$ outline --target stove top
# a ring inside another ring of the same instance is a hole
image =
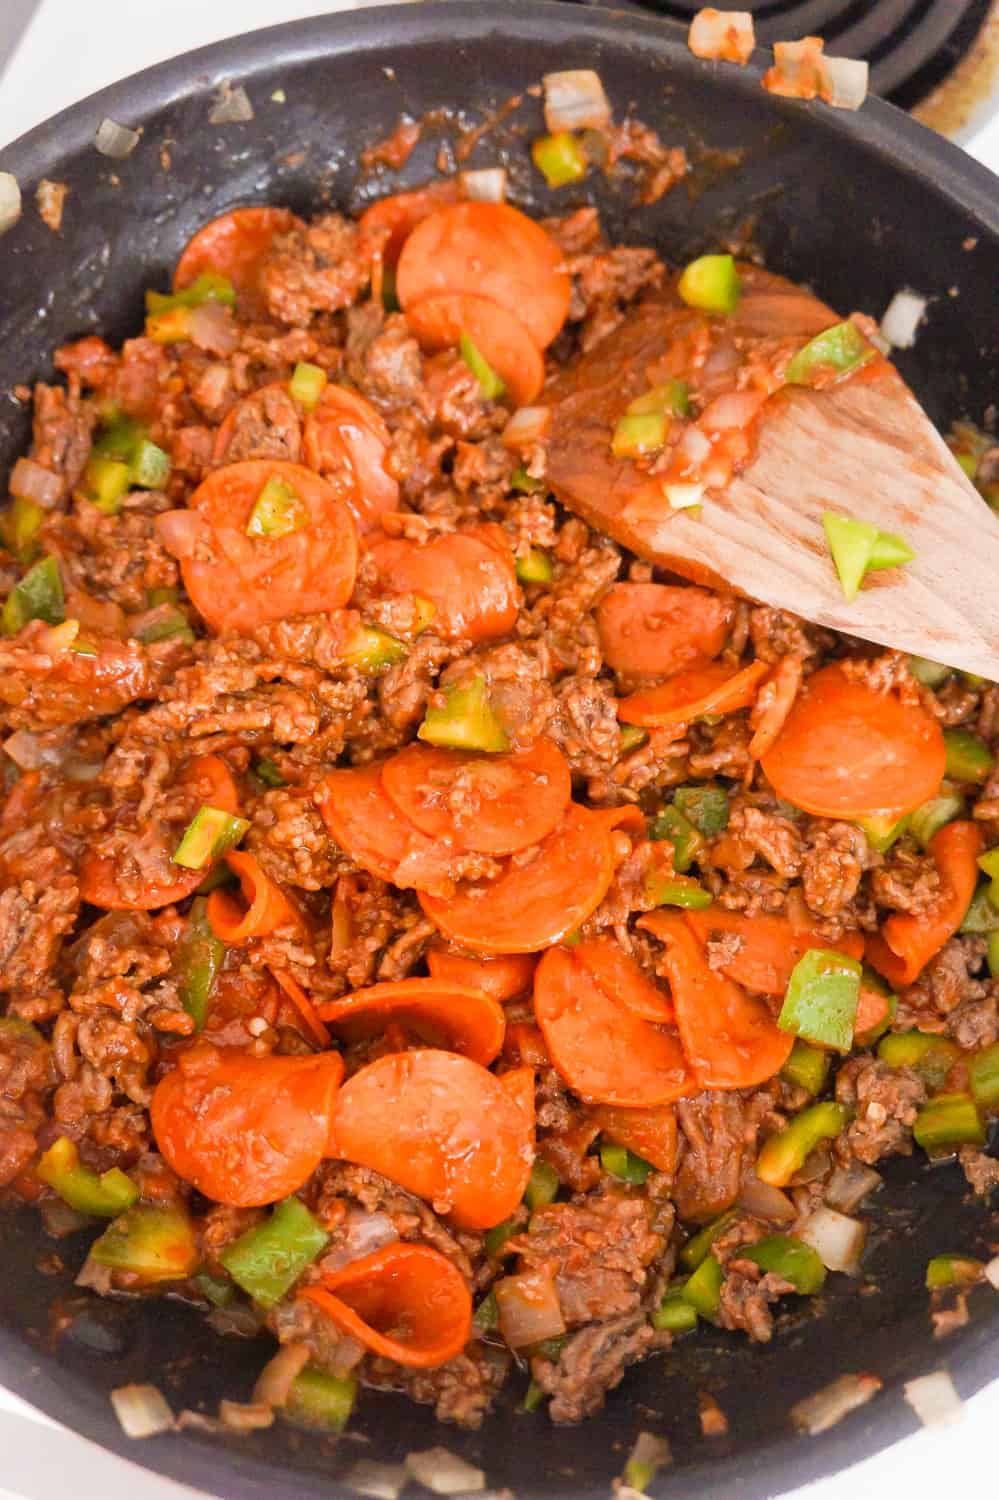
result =
[[[932,115],[947,101],[940,99],[940,90],[976,94],[974,74],[983,73],[977,92],[979,98],[993,89],[999,64],[999,3],[995,0],[716,0],[718,10],[748,10],[753,13],[758,43],[767,45],[812,34],[822,36],[830,54],[865,59],[871,64],[871,89],[903,108],[929,115],[927,123],[939,123]],[[686,25],[701,6],[701,0],[575,0],[580,3],[644,9]],[[941,128],[959,129],[958,109],[947,111],[955,119]],[[975,101],[967,97],[968,113]]]

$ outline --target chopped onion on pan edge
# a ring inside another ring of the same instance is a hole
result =
[[[555,133],[565,130],[602,129],[611,123],[611,110],[599,75],[593,70],[583,69],[546,74],[544,78],[544,115],[548,132]]]
[[[452,1495],[482,1491],[485,1487],[485,1475],[483,1471],[471,1465],[442,1446],[438,1446],[425,1451],[408,1453],[405,1458],[405,1466],[409,1474],[419,1483],[436,1494]]]
[[[832,107],[854,111],[859,109],[866,100],[869,88],[869,63],[865,60],[824,56],[819,63],[820,82],[820,94],[823,100]]]
[[[247,122],[254,118],[254,109],[245,90],[241,84],[234,87],[225,79],[219,87],[216,100],[209,114],[209,124],[216,125]]]
[[[10,173],[0,172],[0,234],[6,233],[19,219],[22,211],[22,201],[20,188],[17,179]]]
[[[984,1272],[985,1278],[993,1288],[999,1291],[999,1256],[996,1256],[985,1265]]]
[[[151,1384],[129,1384],[111,1391],[110,1398],[116,1415],[123,1430],[128,1437],[135,1439],[144,1439],[170,1431],[174,1425],[173,1413],[159,1389]]]
[[[853,1275],[857,1273],[867,1234],[867,1228],[862,1222],[822,1205],[815,1211],[798,1231],[798,1237],[814,1249],[827,1269]]]
[[[905,1383],[904,1390],[905,1398],[924,1426],[949,1425],[959,1420],[963,1413],[963,1404],[949,1373],[943,1369]]]
[[[219,1420],[226,1429],[233,1432],[244,1433],[266,1429],[273,1425],[274,1415],[272,1407],[265,1403],[243,1403],[222,1399],[219,1404]]]
[[[694,55],[706,60],[728,61],[744,65],[748,62],[755,45],[753,16],[747,11],[720,11],[712,7],[707,7],[698,12],[692,20],[688,34],[688,48]]]
[[[504,202],[506,197],[507,179],[506,169],[501,167],[493,167],[464,171],[459,174],[459,180],[462,196],[468,200],[488,202]]]
[[[904,288],[894,295],[881,320],[880,329],[883,337],[893,346],[899,348],[909,348],[914,346],[919,325],[927,309],[928,300],[910,289]]]
[[[796,1427],[816,1436],[834,1426],[852,1411],[867,1403],[882,1387],[881,1379],[871,1374],[844,1374],[813,1395],[798,1401],[791,1409],[792,1420]]]
[[[762,1181],[753,1174],[744,1180],[740,1189],[738,1203],[754,1216],[780,1223],[790,1223],[796,1216],[796,1210],[789,1197],[780,1189]]]
[[[355,1494],[375,1500],[396,1500],[408,1482],[409,1475],[404,1465],[396,1465],[363,1459],[356,1462],[345,1475],[342,1482],[345,1488]]]
[[[881,1185],[882,1179],[879,1173],[857,1162],[853,1162],[849,1167],[837,1167],[830,1178],[825,1191],[825,1201],[832,1208],[847,1214],[855,1209],[873,1190]]]
[[[94,145],[100,153],[114,160],[123,160],[129,156],[139,142],[140,132],[118,123],[106,116],[100,124],[94,138]]]
[[[507,447],[517,447],[529,445],[540,440],[546,435],[550,421],[551,413],[547,406],[525,406],[518,409],[509,420],[502,434],[503,445]]]

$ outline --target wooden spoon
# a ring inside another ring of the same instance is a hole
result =
[[[692,579],[724,587],[842,632],[999,680],[999,524],[893,366],[881,358],[824,390],[785,386],[769,398],[760,412],[755,456],[724,490],[707,490],[699,515],[670,510],[658,478],[611,454],[612,429],[630,402],[662,377],[664,366],[679,375],[696,338],[691,331],[701,318],[683,305],[672,286],[632,310],[622,324],[550,385],[543,398],[552,410],[548,447],[548,482],[563,504],[640,556]],[[783,339],[803,341],[839,320],[831,309],[782,278],[744,265],[742,299],[727,322],[731,348],[763,358]],[[856,600],[845,601],[820,519],[826,509],[851,516],[903,537],[917,554],[908,566],[868,574]],[[717,389],[730,377],[721,370]],[[724,349],[713,356],[724,366]]]

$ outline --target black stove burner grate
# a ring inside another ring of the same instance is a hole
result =
[[[912,108],[945,80],[972,46],[989,14],[991,0],[714,0],[720,10],[748,10],[753,13],[757,38],[763,46],[812,34],[823,36],[829,54],[867,59],[871,66],[871,89],[904,108]],[[701,8],[702,0],[630,0],[633,5],[685,24]],[[581,0],[590,4],[604,5],[608,0]],[[621,9],[622,0],[610,0],[611,5]]]

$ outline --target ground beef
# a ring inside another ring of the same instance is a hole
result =
[[[681,1148],[674,1190],[674,1197],[680,1218],[697,1222],[710,1219],[732,1203],[737,1195],[741,1178],[744,1135],[744,1108],[737,1092],[706,1091],[693,1098],[679,1100],[676,1106]]]
[[[213,450],[213,462],[220,465],[250,460],[270,459],[298,463],[301,456],[302,428],[297,409],[286,389],[282,385],[271,384],[244,398],[233,408],[230,420],[220,432]]]
[[[836,1097],[841,1102],[849,1105],[857,1112],[837,1143],[844,1161],[851,1156],[865,1163],[875,1163],[883,1157],[894,1154],[909,1155],[912,1149],[912,1128],[918,1108],[926,1100],[926,1089],[921,1079],[909,1068],[894,1069],[878,1059],[860,1057],[849,1060],[840,1070],[836,1080]]]
[[[317,891],[334,885],[342,859],[326,830],[309,790],[298,788],[280,788],[267,791],[252,806],[253,825],[248,844],[269,874],[283,887],[299,887],[308,891]]]
[[[739,841],[753,854],[763,859],[782,879],[789,880],[800,874],[802,863],[801,836],[794,822],[788,818],[750,806],[743,805],[733,808],[729,821],[728,832],[730,837]]]
[[[894,846],[885,863],[873,871],[871,877],[872,894],[880,906],[921,916],[932,910],[939,898],[940,884],[939,872],[930,857],[918,851],[910,840],[902,840]]]
[[[618,1317],[581,1329],[566,1342],[555,1361],[540,1357],[531,1360],[532,1376],[542,1390],[550,1396],[549,1414],[554,1423],[577,1423],[600,1409],[608,1392],[619,1384],[628,1365],[650,1353],[657,1342],[656,1335],[645,1318],[639,1315]]]
[[[962,1146],[958,1154],[960,1163],[969,1184],[976,1194],[987,1198],[999,1183],[999,1160],[976,1148],[968,1146]]]
[[[376,1388],[400,1391],[419,1403],[433,1406],[437,1420],[472,1429],[479,1428],[491,1404],[507,1376],[511,1361],[506,1351],[493,1345],[486,1346],[472,1342],[463,1354],[436,1369],[408,1370],[387,1360],[369,1357],[359,1373],[363,1383]]]
[[[38,383],[34,390],[33,443],[31,454],[34,460],[61,477],[66,495],[78,484],[90,454],[93,417],[91,412],[83,407],[74,391]]]
[[[530,1231],[511,1240],[509,1248],[520,1255],[525,1270],[540,1270],[554,1277],[566,1326],[621,1316],[634,1310],[639,1304],[649,1276],[649,1269],[665,1249],[663,1237],[652,1229],[652,1207],[644,1197],[612,1190],[589,1197],[579,1204],[554,1204],[533,1214]]]
[[[950,939],[930,961],[915,984],[906,989],[900,1011],[903,1016],[912,1015],[932,1020],[929,1029],[937,1029],[939,1017],[947,1017],[959,1007],[981,1000],[986,993],[986,985],[973,976],[982,965],[985,953],[985,944],[982,938],[970,935]]]
[[[869,845],[863,832],[853,824],[836,822],[810,829],[809,844],[802,866],[802,886],[806,904],[818,915],[835,918],[853,901],[869,856]]]
[[[719,1321],[723,1327],[744,1332],[755,1342],[769,1342],[773,1333],[772,1304],[795,1290],[791,1283],[773,1273],[763,1274],[753,1261],[735,1259],[730,1262],[720,1292]]]
[[[354,304],[370,280],[373,261],[385,239],[381,231],[371,233],[336,214],[327,214],[315,220],[311,225],[293,229],[288,235],[277,237],[274,249],[262,272],[262,288],[269,312],[278,322],[305,328],[316,313],[333,312]]]

